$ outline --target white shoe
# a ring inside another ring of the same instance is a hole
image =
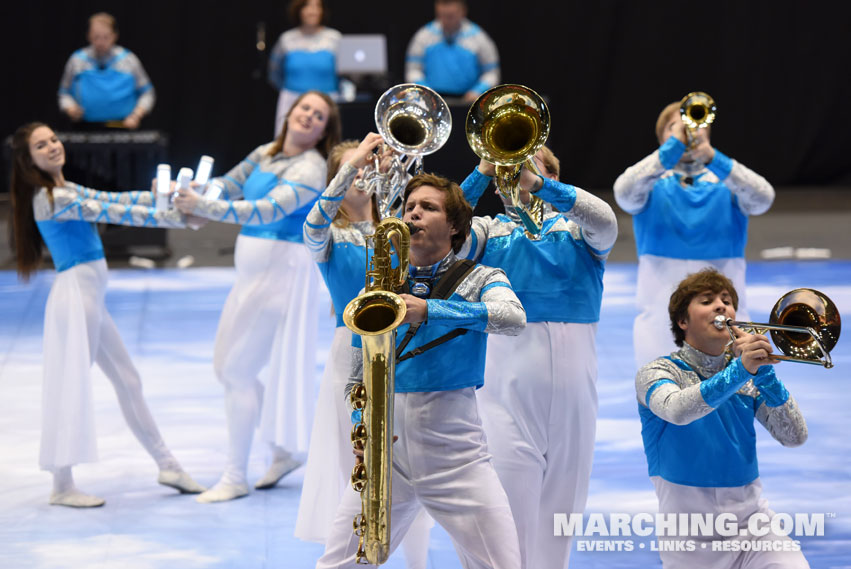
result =
[[[255,484],[255,489],[259,490],[272,488],[285,476],[301,466],[302,462],[290,457],[274,460],[266,474]]]
[[[230,483],[221,481],[210,489],[202,493],[196,497],[196,501],[200,503],[210,503],[228,501],[243,497],[249,494],[249,489],[247,485],[242,483]]]
[[[69,491],[58,493],[54,492],[50,498],[49,503],[53,505],[58,505],[77,508],[86,508],[99,507],[105,505],[105,500],[99,497],[88,495],[75,488]]]
[[[189,474],[181,470],[163,470],[159,472],[158,481],[159,484],[173,488],[184,494],[195,494],[204,492],[207,489],[194,481]]]

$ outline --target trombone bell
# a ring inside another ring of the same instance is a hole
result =
[[[800,288],[784,294],[775,304],[770,314],[769,323],[742,322],[726,319],[721,314],[715,318],[715,326],[721,330],[725,325],[731,337],[735,339],[732,326],[751,329],[756,333],[770,331],[773,342],[784,355],[771,357],[778,360],[819,365],[829,368],[834,367],[829,352],[836,346],[841,330],[841,319],[835,304],[824,294],[814,289]]]

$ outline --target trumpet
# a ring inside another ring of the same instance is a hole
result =
[[[447,104],[439,94],[424,86],[409,83],[392,86],[379,98],[374,111],[377,130],[389,147],[397,153],[385,174],[380,171],[378,155],[374,160],[374,165],[368,166],[361,180],[357,181],[357,187],[370,193],[375,192],[378,198],[378,209],[381,217],[396,216],[401,208],[400,195],[412,170],[416,173],[422,172],[422,157],[434,153],[445,144],[451,131],[452,121]]]
[[[717,109],[713,98],[704,92],[690,92],[681,100],[680,111],[680,116],[686,127],[686,132],[688,140],[688,149],[693,149],[696,145],[696,133],[699,129],[707,127],[714,122],[717,113]]]
[[[716,316],[714,324],[719,330],[727,328],[732,341],[736,340],[732,328],[739,327],[759,334],[770,331],[774,343],[784,355],[772,355],[771,359],[824,366],[832,369],[833,364],[830,352],[836,345],[841,329],[841,319],[835,304],[824,294],[814,289],[800,288],[785,293],[775,304],[770,314],[769,323],[762,323],[735,321],[720,315]]]
[[[383,564],[388,558],[390,545],[393,416],[395,385],[395,365],[396,331],[406,314],[406,304],[396,292],[406,281],[409,267],[410,231],[408,226],[396,217],[388,217],[379,223],[373,235],[368,237],[373,243],[374,252],[371,262],[367,256],[366,292],[353,299],[344,309],[343,320],[348,328],[362,337],[363,363],[363,383],[355,386],[350,395],[353,408],[362,411],[362,419],[352,429],[351,437],[354,448],[364,451],[364,461],[354,467],[351,478],[353,488],[361,494],[362,510],[353,520],[354,533],[360,538],[356,557],[357,563],[368,562],[375,565]],[[391,267],[391,239],[394,235],[397,239],[398,267]]]
[[[545,101],[534,91],[522,85],[507,84],[495,87],[485,92],[474,102],[468,112],[466,120],[466,132],[468,143],[477,156],[496,165],[495,185],[502,195],[510,201],[521,220],[530,238],[537,238],[541,233],[544,211],[543,200],[531,195],[529,205],[523,204],[520,198],[519,177],[521,167],[525,164],[536,173],[540,174],[532,159],[548,138],[550,123],[549,111]]]

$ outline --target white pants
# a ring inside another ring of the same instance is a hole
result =
[[[450,534],[463,567],[467,569],[517,569],[520,565],[517,536],[506,495],[493,468],[478,413],[474,388],[468,388],[452,391],[396,394],[394,432],[400,439],[394,444],[391,521],[391,551],[395,549],[423,507]],[[347,489],[340,505],[322,557],[317,563],[316,568],[356,568],[355,556],[359,539],[352,532],[352,518],[361,511],[360,495]]]
[[[693,551],[659,551],[664,569],[678,569],[682,568],[697,569],[809,569],[809,565],[801,551],[713,551],[712,541],[791,542],[789,536],[779,536],[770,532],[764,536],[742,536],[724,537],[719,535],[659,538],[661,540],[693,540],[696,545]],[[659,503],[659,512],[663,514],[678,513],[715,514],[728,513],[734,515],[738,521],[740,531],[747,528],[747,521],[750,516],[757,513],[765,514],[770,519],[774,514],[761,494],[762,488],[759,478],[746,486],[732,487],[694,487],[675,484],[655,476],[650,478],[654,484]],[[703,542],[707,543],[706,549],[700,546]]]
[[[93,400],[90,373],[92,364],[97,363],[114,387],[125,419],[132,432],[161,468],[175,466],[176,462],[164,443],[143,396],[140,376],[133,364],[116,327],[105,306],[105,293],[107,281],[107,268],[103,259],[78,265],[57,274],[48,297],[45,311],[43,349],[44,361],[40,466],[43,470],[53,471],[79,463],[97,461]]]
[[[345,389],[350,374],[351,332],[347,327],[336,327],[326,364],[317,401],[294,534],[298,539],[325,543],[346,487],[350,485],[350,477],[355,461],[350,437],[352,424],[344,399]],[[430,530],[434,522],[423,509],[404,538],[402,544],[409,569],[426,569]]]
[[[226,301],[218,327],[214,352],[214,366],[218,378],[224,385],[230,444],[227,470],[232,482],[244,482],[254,429],[262,413],[261,438],[273,445],[293,451],[306,451],[312,418],[313,388],[318,320],[318,271],[303,244],[241,235],[237,237],[235,254],[236,282]],[[265,391],[259,379],[260,371],[269,364],[269,380]]]
[[[634,322],[633,337],[636,368],[639,368],[657,358],[668,354],[679,349],[674,343],[668,308],[671,295],[682,280],[688,275],[709,267],[713,267],[730,279],[735,287],[739,300],[736,316],[737,320],[750,320],[745,297],[745,278],[746,264],[744,258],[715,259],[711,260],[689,260],[643,255],[639,257],[637,280],[636,301],[639,313]]]
[[[483,422],[494,464],[509,499],[519,538],[522,566],[529,569],[568,567],[572,538],[553,535],[553,513],[582,513],[585,507],[592,464],[598,403],[596,390],[597,364],[595,340],[596,324],[548,322],[530,322],[518,337],[489,335],[484,386],[478,393]]]

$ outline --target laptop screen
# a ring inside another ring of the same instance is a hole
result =
[[[385,74],[387,71],[386,38],[383,34],[344,34],[341,38],[336,59],[337,73],[341,75],[372,74]]]

